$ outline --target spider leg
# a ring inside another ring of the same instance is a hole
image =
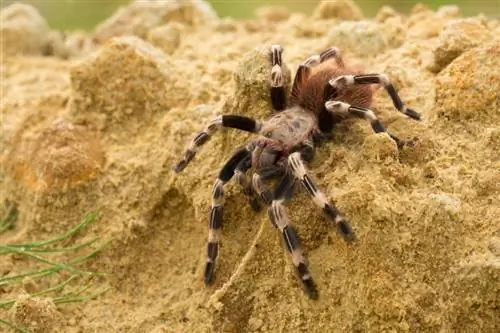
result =
[[[267,205],[270,205],[272,201],[273,197],[273,195],[271,191],[266,187],[263,181],[263,178],[261,174],[262,172],[261,170],[257,170],[253,175],[252,180],[252,185],[254,189],[263,202]]]
[[[291,93],[291,103],[294,105],[298,103],[298,97],[299,99],[301,89],[308,79],[311,73],[311,67],[319,63],[319,55],[313,55],[307,59],[301,64],[299,66],[295,75]]]
[[[224,194],[223,186],[232,178],[235,173],[237,166],[252,154],[247,148],[240,148],[232,155],[222,168],[213,186],[211,210],[209,217],[209,226],[207,250],[207,259],[204,272],[204,279],[206,286],[212,283],[214,278],[215,264],[218,255],[219,243],[221,233],[223,212]]]
[[[334,99],[338,93],[338,90],[346,86],[353,85],[374,84],[378,84],[383,86],[391,98],[396,109],[411,118],[417,120],[421,120],[420,114],[412,109],[406,107],[392,84],[390,78],[384,74],[364,74],[360,75],[344,75],[331,79],[325,87],[324,94],[324,99],[325,101]]]
[[[300,149],[298,151],[300,152],[302,159],[306,162],[311,162],[314,158],[315,154],[314,139],[312,134],[311,136],[302,142],[299,146]]]
[[[175,166],[174,171],[178,173],[182,171],[196,155],[196,153],[200,146],[206,143],[214,132],[221,128],[233,128],[248,132],[257,133],[262,126],[260,122],[248,117],[236,115],[223,115],[213,119],[204,130],[196,135],[189,145],[186,151],[185,151],[183,159]]]
[[[284,200],[283,196],[287,188],[293,186],[294,177],[290,175],[285,175],[282,180],[278,185],[275,192],[278,196],[274,198],[268,210],[268,215],[272,223],[282,234],[284,244],[289,254],[304,288],[308,295],[312,299],[318,299],[318,294],[317,287],[308,270],[308,264],[301,248],[300,238],[295,228],[291,225],[290,220],[283,204]]]
[[[256,147],[252,153],[252,163],[256,171],[252,177],[252,185],[255,191],[261,199],[266,205],[269,205],[273,199],[271,191],[265,186],[264,181],[278,176],[283,173],[285,169],[284,165],[279,161],[282,153],[282,148],[276,145],[271,141],[267,139],[257,141]]]
[[[311,178],[307,173],[307,170],[303,162],[303,159],[300,152],[295,152],[288,156],[288,164],[290,169],[294,175],[300,182],[317,206],[322,209],[324,214],[333,222],[334,222],[337,228],[337,232],[342,236],[345,241],[350,242],[355,240],[355,235],[347,220],[339,211],[335,206],[328,201],[324,193],[319,190]]]
[[[335,114],[346,114],[350,115],[370,121],[371,127],[375,133],[386,132],[397,144],[398,148],[402,148],[403,146],[412,144],[412,140],[402,140],[390,133],[388,133],[375,114],[372,110],[365,108],[360,107],[352,106],[347,103],[336,101],[329,101],[325,103],[325,108],[329,111]]]
[[[297,186],[296,182],[295,177],[289,173],[285,171],[280,181],[276,186],[273,193],[273,198],[283,198],[285,203],[286,202],[292,199],[294,192],[296,184]]]
[[[259,168],[257,172],[259,173],[260,179],[262,181],[266,181],[274,178],[281,177],[285,172],[285,168],[284,170],[283,166],[277,165],[270,165],[272,166],[268,166]]]
[[[338,67],[345,67],[342,57],[338,48],[334,47],[330,47],[324,51],[320,54],[320,62],[323,62],[332,58],[334,58],[336,62]]]
[[[272,68],[271,70],[270,85],[270,94],[271,100],[273,107],[276,111],[281,111],[285,109],[287,104],[286,92],[284,85],[284,78],[282,68],[283,63],[282,58],[283,48],[277,44],[272,44],[270,51],[270,60]]]
[[[235,169],[235,177],[237,181],[243,189],[243,193],[247,199],[251,206],[254,211],[259,211],[261,207],[260,206],[259,202],[255,196],[253,190],[251,181],[249,181],[246,172],[251,168],[252,164],[250,154],[248,157],[241,161]]]
[[[257,170],[252,179],[253,185],[256,190],[259,194],[259,196],[262,200],[268,204],[270,204],[271,200],[275,197],[266,187],[264,184],[265,181],[280,177],[283,177],[286,173],[285,167],[277,165],[274,165],[269,167],[264,167]],[[294,185],[295,183],[293,179],[292,186],[286,188],[286,190],[283,195],[286,201],[290,200],[293,195]]]
[[[311,73],[311,68],[334,57],[338,67],[344,67],[344,63],[340,54],[339,50],[335,47],[331,47],[323,51],[322,53],[313,55],[309,57],[303,62],[299,66],[297,70],[292,88],[291,97],[291,101],[294,105],[298,103],[298,97],[300,96],[300,92],[303,86],[308,79]]]

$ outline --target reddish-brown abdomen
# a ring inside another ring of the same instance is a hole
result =
[[[344,75],[351,75],[362,74],[358,69],[345,67],[343,68],[338,67],[330,61],[319,65],[312,70],[312,73],[300,91],[299,99],[299,105],[304,108],[318,113],[324,105],[323,96],[324,89],[329,80]],[[348,103],[351,105],[368,108],[371,104],[373,91],[369,85],[354,85],[342,88],[336,100]]]

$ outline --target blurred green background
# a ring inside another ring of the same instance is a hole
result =
[[[18,2],[30,3],[37,7],[53,28],[66,29],[81,29],[90,30],[98,23],[108,17],[120,6],[127,4],[128,0],[27,0]],[[416,3],[421,2],[433,9],[445,4],[458,4],[461,8],[463,15],[470,16],[482,13],[492,17],[500,17],[500,0],[481,0],[477,1],[469,0],[446,1],[440,0],[406,1],[359,0],[358,3],[367,17],[372,17],[382,5],[389,5],[402,13],[407,13]],[[311,13],[320,0],[293,0],[289,1],[281,0],[246,0],[240,1],[222,0],[209,1],[221,17],[230,16],[236,18],[252,18],[257,7],[267,4],[272,5],[279,5],[289,8],[290,10]],[[1,0],[1,7],[5,6],[16,1],[6,0]]]

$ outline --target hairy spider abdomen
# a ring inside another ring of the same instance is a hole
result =
[[[314,67],[310,76],[302,88],[298,100],[298,104],[305,109],[313,111],[317,114],[322,110],[324,106],[323,95],[325,87],[328,83],[328,81],[343,75],[354,75],[362,73],[360,70],[350,67],[338,67],[333,60],[329,60]],[[365,85],[349,85],[340,90],[338,97],[335,97],[335,100],[362,107],[367,108],[371,105],[373,93],[372,87]]]

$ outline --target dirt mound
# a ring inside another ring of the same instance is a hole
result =
[[[263,8],[256,20],[219,19],[205,1],[183,0],[166,2],[134,2],[98,26],[92,34],[60,35],[30,6],[12,5],[2,10],[2,32],[9,36],[2,59],[1,146],[0,203],[14,203],[19,213],[16,228],[0,235],[0,243],[21,242],[57,235],[75,225],[86,212],[99,209],[100,218],[89,231],[113,242],[87,265],[103,273],[113,289],[97,299],[72,306],[55,306],[50,299],[27,296],[22,286],[0,289],[0,295],[18,300],[7,315],[12,322],[39,332],[160,332],[497,332],[500,325],[500,186],[500,78],[497,74],[500,56],[499,21],[484,17],[462,18],[457,7],[446,6],[435,12],[418,5],[408,17],[384,6],[372,21],[351,1],[322,2],[311,16],[288,12],[280,7]],[[345,245],[305,193],[298,193],[286,207],[299,233],[321,296],[317,301],[309,300],[300,288],[279,237],[264,212],[254,213],[236,184],[226,186],[224,224],[215,285],[206,289],[202,279],[206,247],[207,223],[213,181],[230,153],[249,139],[250,135],[227,130],[213,136],[182,174],[172,172],[191,138],[219,114],[241,114],[261,119],[270,115],[268,49],[273,42],[283,45],[287,90],[299,64],[310,55],[338,45],[346,62],[370,72],[388,73],[406,104],[422,114],[423,121],[417,123],[397,112],[384,89],[376,90],[373,106],[382,123],[400,138],[418,138],[417,145],[399,150],[386,134],[374,134],[367,121],[347,121],[336,127],[332,140],[321,146],[309,168],[321,189],[350,220],[359,240],[354,246]],[[30,263],[11,257],[1,267],[1,274],[28,268]]]

